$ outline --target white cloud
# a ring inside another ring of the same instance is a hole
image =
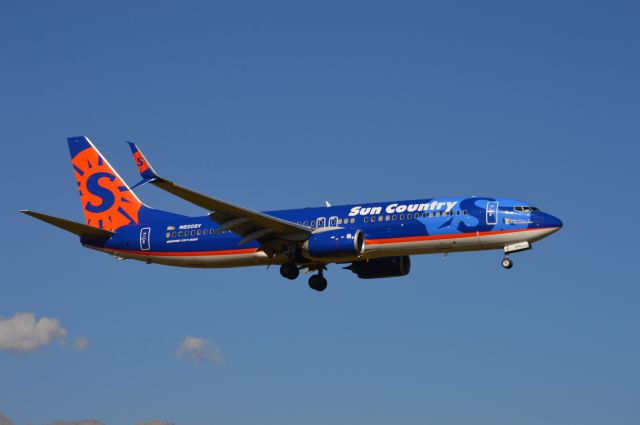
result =
[[[85,351],[88,347],[89,346],[89,342],[88,338],[84,337],[80,337],[75,340],[74,345],[75,348],[81,351]]]
[[[7,319],[0,317],[0,350],[4,350],[18,352],[25,352],[34,351],[40,348],[48,345],[57,340],[62,344],[66,341],[68,334],[67,330],[61,326],[57,319],[43,317],[36,321],[35,317],[33,313],[18,313],[11,318]]]
[[[200,362],[208,362],[217,365],[221,365],[223,362],[223,357],[222,350],[210,341],[202,338],[187,336],[175,355],[179,358]]]

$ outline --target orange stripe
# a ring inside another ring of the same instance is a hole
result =
[[[141,255],[160,256],[215,256],[226,255],[245,254],[257,252],[259,250],[256,248],[252,248],[228,250],[206,251],[182,252],[158,252],[146,251],[128,250],[105,248],[105,249],[110,251],[128,253]]]

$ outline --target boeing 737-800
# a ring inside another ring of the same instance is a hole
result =
[[[499,249],[505,253],[501,264],[506,270],[514,266],[509,254],[530,249],[534,243],[558,231],[563,225],[559,219],[523,201],[492,197],[451,197],[408,200],[259,212],[229,203],[180,186],[158,175],[135,144],[129,143],[135,163],[143,179],[132,188],[149,183],[205,209],[206,215],[194,217],[158,210],[144,205],[86,136],[67,139],[86,224],[79,223],[27,210],[21,212],[78,235],[82,246],[113,255],[119,259],[133,259],[150,263],[186,267],[211,268],[269,265],[279,265],[281,275],[288,279],[296,279],[302,269],[313,273],[307,282],[312,289],[322,292],[328,285],[323,273],[330,263],[342,264],[362,279],[404,276],[410,272],[410,255]]]

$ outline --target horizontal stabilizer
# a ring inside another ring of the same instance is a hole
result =
[[[95,239],[109,239],[115,234],[110,231],[94,227],[68,220],[28,210],[20,210],[20,212],[53,225],[67,231],[83,237],[87,237]]]

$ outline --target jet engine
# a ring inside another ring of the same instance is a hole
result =
[[[406,276],[410,271],[410,256],[397,256],[395,257],[386,257],[363,261],[354,262],[347,268],[357,275],[360,279],[370,279],[392,277]]]
[[[308,258],[329,258],[350,257],[361,254],[364,251],[365,239],[364,233],[360,230],[344,229],[335,229],[312,234],[302,246],[303,255]]]

